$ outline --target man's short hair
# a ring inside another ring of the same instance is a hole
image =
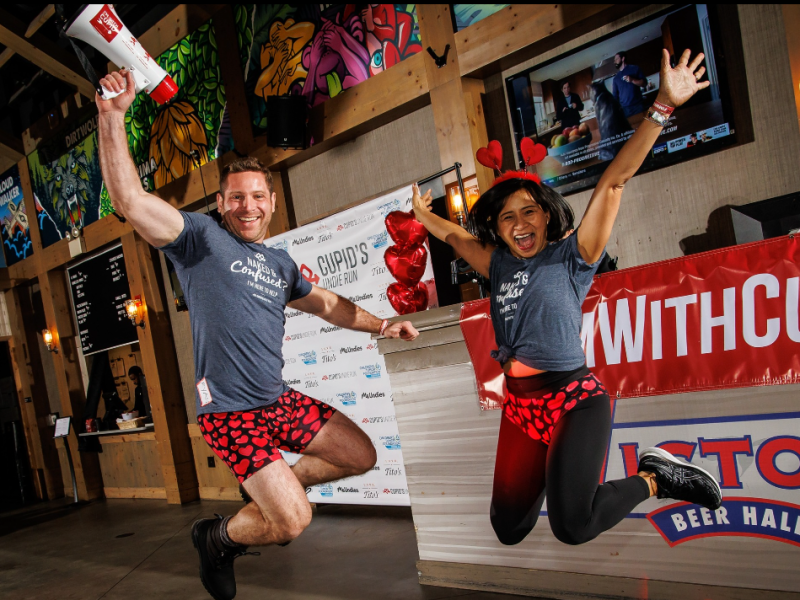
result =
[[[142,370],[139,366],[135,365],[130,367],[128,372],[128,376],[133,375],[134,375],[138,377],[142,375]]]
[[[273,179],[270,170],[261,163],[261,161],[254,157],[238,158],[224,167],[221,173],[220,180],[220,192],[224,195],[225,190],[228,178],[230,174],[248,172],[252,172],[261,173],[265,178],[270,195],[273,191]]]
[[[615,56],[620,56],[621,59],[626,60],[627,58],[627,56],[626,51],[620,51],[615,53]]]

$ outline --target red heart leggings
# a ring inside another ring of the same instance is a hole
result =
[[[535,526],[545,498],[551,528],[557,539],[568,544],[583,544],[619,523],[635,506],[649,497],[650,491],[647,482],[639,476],[599,484],[611,429],[611,409],[608,394],[600,381],[584,367],[567,373],[550,372],[525,378],[505,377],[508,391],[501,420],[490,513],[491,523],[500,542],[509,545],[520,543]]]
[[[202,414],[198,416],[198,424],[205,440],[221,460],[225,462],[241,483],[267,464],[282,459],[279,450],[302,453],[336,411],[333,407],[290,388],[270,405],[247,411]]]

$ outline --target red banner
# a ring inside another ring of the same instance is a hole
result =
[[[582,341],[589,368],[603,381],[610,393],[622,397],[657,395],[713,389],[795,383],[800,382],[800,331],[798,313],[800,243],[793,235],[632,268],[597,276],[583,306]],[[489,350],[496,348],[489,312],[489,300],[466,303],[462,309],[461,326],[475,369],[483,409],[499,408],[504,395],[500,365],[489,356]]]

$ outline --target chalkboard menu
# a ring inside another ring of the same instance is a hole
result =
[[[138,341],[136,329],[126,314],[124,302],[131,297],[121,244],[111,248],[71,266],[67,269],[76,321],[83,353],[87,355],[133,343]]]

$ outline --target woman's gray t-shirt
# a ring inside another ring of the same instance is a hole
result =
[[[491,315],[499,351],[491,353],[501,364],[512,358],[532,368],[548,371],[566,371],[576,369],[586,363],[580,339],[582,316],[581,306],[592,284],[593,277],[605,253],[593,264],[589,265],[583,260],[577,247],[577,231],[566,238],[549,244],[533,258],[519,259],[513,256],[507,248],[498,248],[492,253],[490,265],[491,297]]]
[[[302,277],[296,264],[285,251],[247,242],[230,233],[207,215],[182,212],[185,227],[176,240],[160,248],[173,262],[186,299],[191,323],[196,379],[197,414],[230,412],[248,410],[272,404],[288,389],[282,378],[283,359],[282,352],[285,319],[284,308],[288,302],[304,297],[313,290],[311,284]]]

